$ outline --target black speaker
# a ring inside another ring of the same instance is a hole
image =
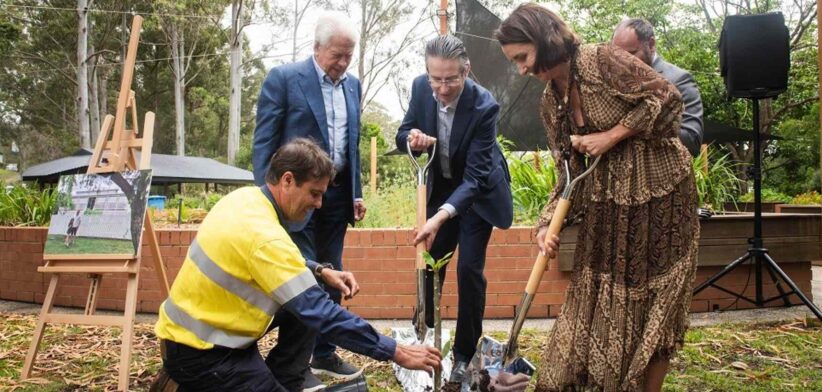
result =
[[[719,42],[719,49],[721,74],[724,78],[729,97],[744,98],[763,98],[774,97],[787,90],[788,74],[790,64],[789,33],[781,13],[770,13],[754,15],[738,15],[728,16],[725,20]]]

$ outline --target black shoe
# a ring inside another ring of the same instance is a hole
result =
[[[454,363],[449,379],[449,383],[462,383],[465,378],[466,372],[468,366],[468,362],[458,360]]]
[[[306,371],[305,373],[302,392],[316,392],[325,390],[327,386],[316,376],[310,371]]]
[[[312,358],[311,365],[311,371],[315,374],[321,375],[323,374],[347,381],[357,377],[362,373],[362,369],[359,369],[346,362],[335,353],[328,357],[320,358]]]

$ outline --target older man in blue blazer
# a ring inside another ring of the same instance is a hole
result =
[[[453,348],[455,364],[449,379],[454,382],[461,381],[481,335],[487,283],[483,273],[487,247],[493,227],[508,228],[512,223],[513,214],[509,175],[506,162],[496,139],[496,127],[499,105],[487,90],[467,78],[470,66],[464,44],[455,36],[441,36],[427,42],[425,52],[427,73],[416,78],[413,83],[411,101],[396,137],[397,147],[405,152],[407,140],[413,152],[427,151],[434,154],[428,182],[427,221],[415,239],[415,243],[425,241],[433,258],[439,258],[459,247],[459,256],[457,261],[458,311],[455,341]],[[433,273],[428,270],[426,282],[426,323],[433,327]],[[436,139],[436,152],[431,151]],[[445,269],[441,273],[444,282]]]
[[[323,198],[322,207],[311,213],[305,222],[291,222],[289,231],[305,258],[321,263],[321,268],[342,269],[343,242],[347,226],[363,218],[366,211],[362,198],[360,170],[359,142],[361,85],[357,79],[346,71],[351,62],[358,35],[349,19],[340,13],[325,13],[318,20],[315,32],[314,54],[306,60],[273,68],[264,82],[258,101],[252,160],[255,182],[259,185],[264,183],[265,173],[272,155],[280,146],[295,138],[304,137],[313,139],[330,155],[337,174],[331,181]],[[346,363],[335,352],[335,347],[320,337],[316,342],[311,363],[312,372],[319,374],[325,373],[339,378],[352,379],[362,371]],[[305,391],[316,391],[325,387],[310,372],[306,372]],[[340,302],[340,292],[327,286],[326,291],[336,303]]]

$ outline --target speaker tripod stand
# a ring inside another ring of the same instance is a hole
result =
[[[698,286],[693,292],[694,296],[709,286],[732,295],[737,298],[751,303],[760,308],[773,301],[781,299],[787,307],[791,305],[786,297],[796,294],[818,319],[822,322],[822,313],[797,286],[768,253],[768,249],[763,246],[761,199],[761,155],[759,119],[759,98],[753,98],[753,132],[754,160],[751,174],[754,180],[754,235],[748,241],[750,245],[746,253],[729,264],[719,272]],[[749,261],[753,263],[755,275],[755,296],[753,300],[741,294],[733,292],[717,285],[717,281],[737,267]],[[763,270],[767,270],[780,295],[765,299],[763,291]],[[780,280],[792,290],[787,292],[783,289]]]

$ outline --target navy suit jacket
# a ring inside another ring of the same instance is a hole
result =
[[[434,211],[444,203],[453,205],[459,215],[463,215],[471,208],[484,220],[496,227],[507,228],[511,226],[513,218],[512,198],[510,188],[510,176],[506,162],[496,139],[496,127],[499,105],[486,89],[468,79],[458,102],[450,135],[450,164],[452,179],[442,178],[438,155],[434,157],[428,181],[428,212]],[[411,129],[416,128],[433,137],[438,137],[437,126],[437,104],[425,74],[414,79],[410,104],[396,136],[396,142],[399,149],[406,152],[406,140]]]
[[[254,136],[252,157],[254,178],[257,185],[263,185],[271,157],[280,146],[297,137],[311,138],[330,154],[327,120],[323,96],[313,59],[310,57],[303,61],[272,68],[263,84],[257,104],[256,125]],[[358,79],[349,73],[342,85],[346,102],[348,123],[348,148],[347,155],[351,191],[348,215],[348,222],[353,223],[353,199],[362,198],[360,169],[359,142],[361,85]]]

